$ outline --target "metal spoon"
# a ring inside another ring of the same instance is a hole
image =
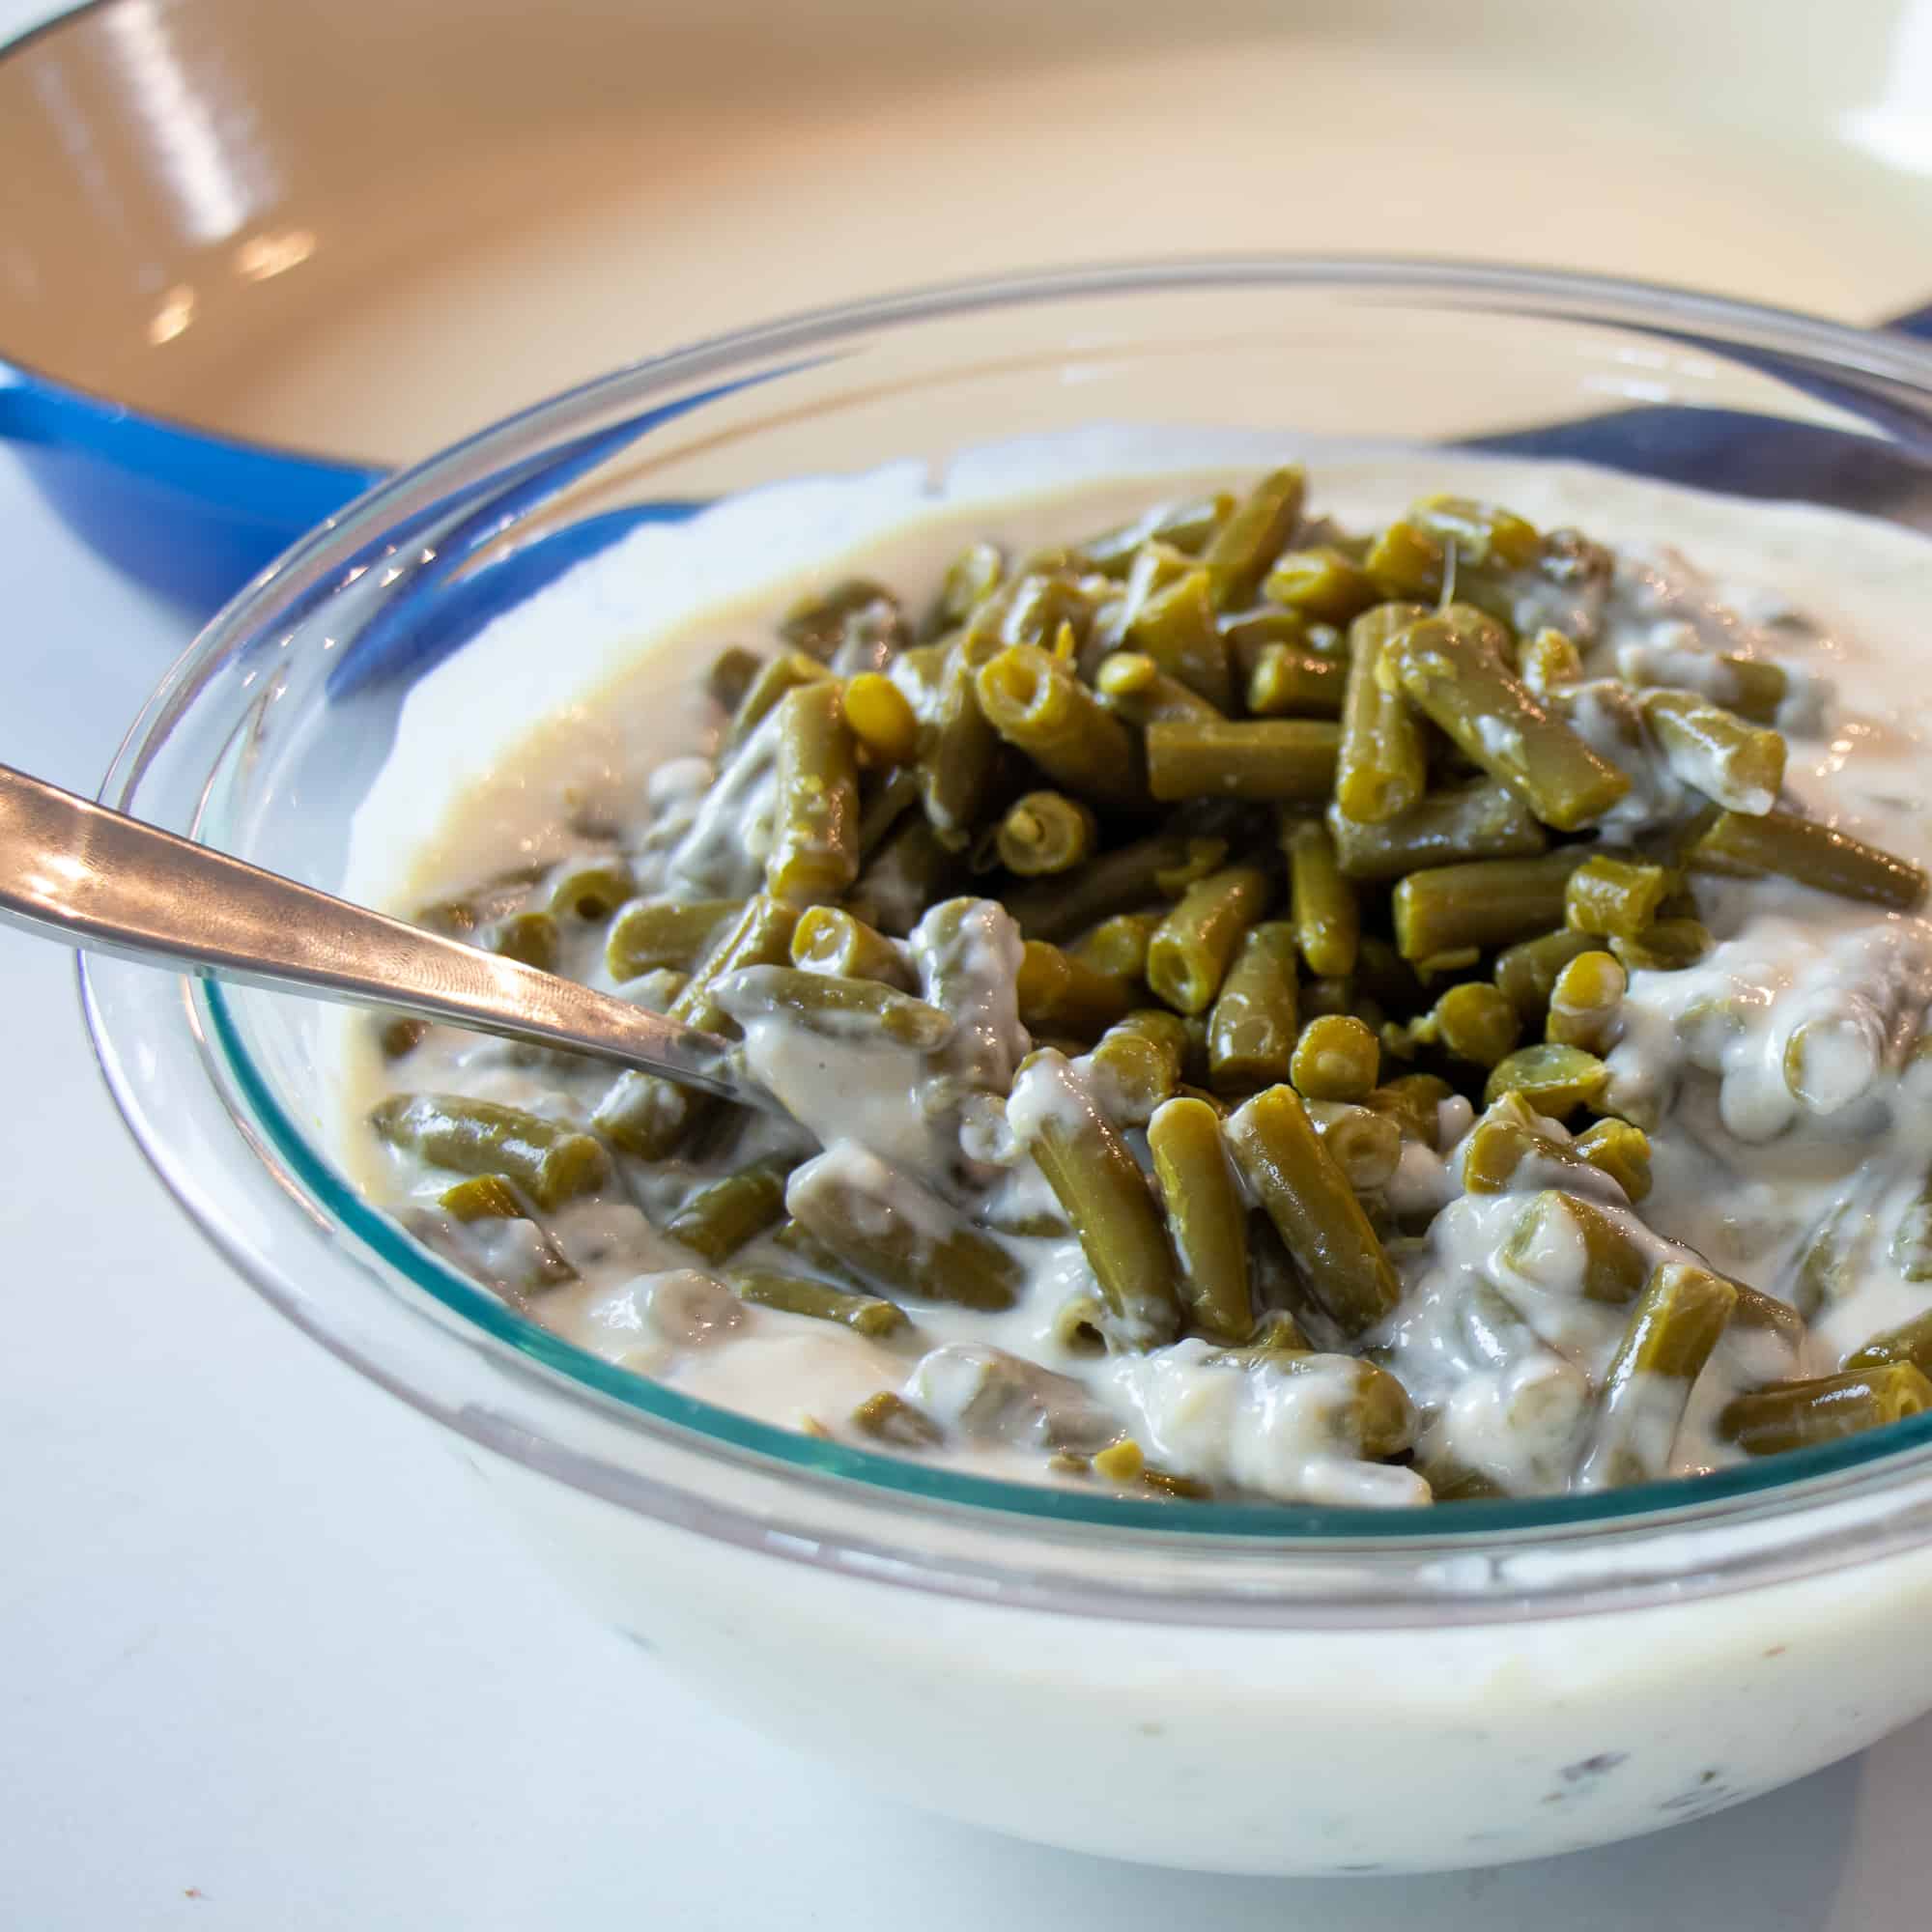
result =
[[[725,1097],[767,1107],[776,1104],[737,1069],[731,1043],[582,984],[367,910],[156,828],[0,765],[0,921],[88,950],[205,975],[333,1000],[367,1004],[645,1069]]]

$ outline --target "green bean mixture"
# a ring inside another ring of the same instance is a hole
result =
[[[708,667],[717,751],[658,775],[638,832],[586,831],[567,862],[440,900],[422,918],[509,956],[585,977],[729,1040],[790,1121],[632,1073],[408,1024],[380,1030],[385,1092],[371,1113],[413,1234],[523,1308],[644,1372],[779,1414],[810,1433],[894,1453],[1136,1494],[1393,1506],[1643,1484],[1878,1429],[1932,1406],[1932,946],[1921,866],[1786,784],[1831,707],[1797,613],[1752,628],[1683,565],[1465,497],[1433,496],[1370,528],[1321,516],[1292,466],[1228,494],[1155,504],[1130,525],[1032,554],[975,540],[928,599],[862,577],[831,584]]]

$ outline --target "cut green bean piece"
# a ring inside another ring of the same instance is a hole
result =
[[[1010,1308],[1024,1284],[1025,1270],[995,1238],[974,1228],[923,1185],[853,1144],[845,1143],[794,1170],[786,1190],[786,1208],[855,1273],[883,1290],[985,1310]]]
[[[719,1264],[783,1218],[785,1179],[796,1160],[773,1154],[753,1162],[702,1187],[689,1197],[665,1225],[664,1232],[713,1264]]]
[[[1722,653],[1698,657],[1698,687],[1712,701],[1751,724],[1775,724],[1790,690],[1790,677],[1780,665],[1766,660]],[[1634,687],[1654,686],[1666,681],[1653,667],[1646,652],[1632,653],[1618,668],[1625,681]]]
[[[1006,648],[980,668],[976,687],[983,714],[1000,735],[1025,753],[1061,787],[1107,806],[1130,807],[1146,799],[1138,753],[1129,730],[1100,704],[1069,666],[1035,646]]]
[[[1900,1362],[1910,1363],[1922,1371],[1932,1371],[1932,1311],[1928,1311],[1896,1327],[1881,1332],[1845,1356],[1841,1366],[1844,1371],[1867,1370]]]
[[[1499,505],[1451,495],[1435,495],[1420,500],[1409,509],[1407,521],[1444,546],[1454,544],[1460,560],[1479,567],[1494,562],[1510,570],[1528,568],[1542,553],[1542,540],[1534,525]]]
[[[1354,972],[1360,944],[1360,908],[1353,885],[1344,877],[1332,837],[1321,820],[1302,818],[1284,822],[1282,844],[1288,862],[1292,918],[1300,953],[1311,974],[1321,977],[1343,977]]]
[[[1127,623],[1124,641],[1131,651],[1146,655],[1166,675],[1200,697],[1219,715],[1234,708],[1235,693],[1230,648],[1217,624],[1208,569],[1189,570],[1140,598]]]
[[[837,582],[828,592],[797,602],[778,627],[780,636],[787,644],[818,660],[838,660],[834,668],[842,671],[879,668],[907,642],[905,624],[896,600],[881,585],[867,579],[856,578]]]
[[[1301,522],[1306,491],[1305,471],[1292,465],[1268,473],[1243,497],[1207,544],[1201,555],[1211,583],[1214,606],[1225,611],[1245,604],[1294,534]]]
[[[893,1391],[883,1389],[854,1407],[849,1421],[861,1433],[903,1450],[915,1450],[934,1446],[943,1440],[943,1432],[931,1418]]]
[[[725,737],[724,749],[728,753],[745,744],[763,721],[791,691],[814,682],[829,681],[830,675],[822,664],[797,650],[785,650],[763,663],[740,698]]]
[[[952,1015],[938,1007],[872,980],[843,979],[785,965],[757,965],[714,978],[710,992],[719,1009],[742,1025],[772,1018],[798,1025],[808,1031],[857,1039],[881,1039],[916,1052],[934,1053],[947,1044],[956,1029]]]
[[[1736,876],[1779,875],[1827,893],[1901,911],[1915,910],[1924,898],[1928,877],[1919,867],[1823,823],[1776,810],[1753,816],[1725,810],[1691,843],[1684,861],[1691,869]]]
[[[1585,855],[1573,847],[1530,859],[1481,861],[1410,872],[1395,887],[1393,909],[1397,948],[1405,958],[1418,962],[1472,947],[1483,951],[1509,946],[1562,922],[1568,879]]]
[[[1698,1265],[1672,1263],[1657,1268],[1635,1301],[1622,1343],[1605,1377],[1595,1425],[1577,1472],[1576,1487],[1588,1491],[1662,1479],[1670,1473],[1673,1444],[1695,1380],[1707,1363],[1734,1311],[1737,1298],[1735,1285]]]
[[[1517,668],[1527,690],[1542,699],[1584,679],[1583,658],[1575,641],[1561,631],[1546,627],[1520,644]]]
[[[1231,1166],[1216,1110],[1202,1101],[1181,1097],[1168,1100],[1155,1111],[1148,1124],[1149,1143],[1169,1229],[1180,1263],[1179,1285],[1192,1327],[1213,1339],[1231,1342],[1245,1339],[1252,1325],[1245,1211]]]
[[[1565,923],[1573,929],[1589,934],[1635,939],[1649,927],[1673,884],[1671,873],[1659,866],[1630,861],[1600,852],[1589,857],[1571,873],[1564,895]]]
[[[854,737],[844,719],[839,685],[829,681],[790,692],[780,704],[777,782],[777,816],[765,870],[768,893],[798,905],[837,902],[851,888],[859,872],[858,788]]]
[[[1437,1000],[1430,1015],[1435,1039],[1451,1057],[1492,1069],[1513,1051],[1520,1035],[1520,1023],[1514,1007],[1505,994],[1489,981],[1471,980],[1449,987]]]
[[[1474,1194],[1507,1193],[1548,1184],[1552,1178],[1563,1178],[1566,1185],[1577,1185],[1593,1178],[1596,1171],[1573,1144],[1548,1131],[1547,1123],[1518,1094],[1499,1094],[1461,1144],[1461,1172],[1465,1191]]]
[[[1214,721],[1223,715],[1212,703],[1162,669],[1152,657],[1134,650],[1114,652],[1102,661],[1094,676],[1094,686],[1105,708],[1140,727],[1166,721]]]
[[[1375,1089],[1379,1066],[1379,1046],[1374,1033],[1357,1017],[1325,1014],[1310,1020],[1302,1030],[1293,1049],[1289,1079],[1306,1101],[1361,1101]]]
[[[1336,843],[1340,870],[1350,879],[1370,883],[1396,879],[1411,871],[1453,864],[1537,856],[1547,849],[1548,838],[1526,805],[1500,781],[1487,779],[1426,796],[1399,817],[1381,824],[1364,825],[1332,807],[1326,819]]]
[[[1492,976],[1496,984],[1510,999],[1526,1028],[1541,1028],[1545,1023],[1554,986],[1564,968],[1581,954],[1599,949],[1597,936],[1563,927],[1512,945],[1498,955]]]
[[[1265,909],[1272,891],[1266,873],[1257,867],[1236,865],[1194,883],[1155,930],[1150,942],[1147,969],[1148,983],[1160,998],[1183,1013],[1202,1013],[1212,1004],[1242,936]]]
[[[1335,546],[1321,546],[1281,554],[1261,586],[1266,599],[1287,606],[1311,621],[1347,624],[1380,600],[1381,592],[1363,566]]]
[[[820,906],[807,909],[800,917],[792,934],[790,953],[793,964],[806,971],[837,978],[876,981],[907,992],[916,984],[912,969],[902,950],[891,940],[845,910]]]
[[[855,917],[888,935],[902,938],[909,934],[928,904],[946,898],[958,880],[962,869],[957,852],[948,848],[923,815],[906,818],[886,839],[865,867],[846,901],[846,909]]]
[[[963,1090],[1005,1094],[1027,1041],[1018,1017],[1016,980],[1025,952],[1010,919],[995,901],[962,897],[941,902],[928,910],[912,934],[911,951],[926,1000],[952,1016],[956,1028],[941,1064],[942,1070]]]
[[[1612,937],[1609,943],[1614,955],[1627,971],[1681,971],[1696,964],[1711,951],[1714,943],[1710,930],[1694,917],[1658,919],[1635,938]]]
[[[551,876],[548,911],[554,920],[568,919],[593,924],[608,921],[632,895],[636,885],[630,867],[618,858],[570,861]]]
[[[728,715],[735,711],[766,663],[762,655],[741,646],[733,645],[724,647],[714,660],[705,679],[705,687],[709,696]]]
[[[1538,1113],[1552,1119],[1565,1119],[1580,1106],[1593,1106],[1601,1099],[1608,1078],[1608,1069],[1597,1056],[1575,1046],[1546,1043],[1527,1046],[1511,1053],[1492,1066],[1483,1092],[1486,1106],[1510,1094],[1520,1096]]]
[[[907,1323],[904,1312],[893,1302],[876,1296],[846,1291],[816,1279],[770,1269],[747,1268],[730,1270],[726,1282],[742,1301],[786,1313],[838,1322],[874,1340],[895,1333]]]
[[[1889,1245],[1889,1255],[1892,1264],[1907,1280],[1918,1282],[1932,1280],[1932,1179],[1928,1180],[1907,1207],[1893,1232]]]
[[[1005,572],[1005,561],[999,547],[981,540],[969,545],[947,568],[936,604],[926,625],[927,636],[940,637],[965,623],[977,607],[999,587]]]
[[[1448,1082],[1434,1074],[1416,1073],[1399,1077],[1373,1090],[1362,1101],[1362,1107],[1395,1122],[1401,1135],[1436,1151],[1440,1147],[1440,1103],[1456,1094]]]
[[[1155,799],[1168,802],[1196,798],[1222,798],[1264,802],[1290,800],[1313,803],[1326,797],[1334,781],[1340,727],[1327,720],[1291,719],[1248,722],[1173,721],[1151,724],[1147,731],[1148,781]]]
[[[1653,1185],[1649,1139],[1641,1129],[1623,1120],[1607,1119],[1599,1121],[1575,1140],[1574,1147],[1590,1164],[1614,1180],[1633,1204],[1643,1201]]]
[[[1629,1303],[1642,1290],[1650,1274],[1650,1262],[1643,1247],[1609,1208],[1570,1191],[1548,1189],[1531,1196],[1503,1244],[1500,1258],[1507,1267],[1537,1287],[1562,1294],[1581,1293],[1586,1299],[1618,1305]]]
[[[978,668],[961,640],[949,647],[929,716],[923,725],[916,765],[925,815],[940,842],[951,850],[963,850],[981,816],[1000,757],[1000,737],[983,713],[979,696]]]
[[[406,1057],[417,1047],[430,1032],[430,1022],[411,1017],[398,1017],[382,1023],[377,1036],[379,1050],[385,1060],[392,1061]]]
[[[1163,872],[1187,861],[1191,839],[1179,832],[1158,834],[1101,854],[1067,878],[1020,889],[1007,895],[1007,906],[1026,935],[1061,943],[1116,915],[1140,912],[1164,896],[1159,882]]]
[[[1405,692],[1454,742],[1469,760],[1518,790],[1541,820],[1560,830],[1575,831],[1596,820],[1630,792],[1630,777],[1602,756],[1578,732],[1537,701],[1510,668],[1491,627],[1438,616],[1421,620],[1397,633],[1384,645],[1375,673],[1385,690]]]
[[[499,1176],[512,1182],[547,1212],[603,1185],[610,1178],[610,1159],[596,1139],[574,1126],[514,1107],[457,1094],[421,1094],[387,1097],[372,1111],[369,1121],[383,1139],[435,1165],[471,1176]]]
[[[1246,709],[1256,717],[1341,718],[1349,668],[1340,660],[1277,642],[1264,648],[1245,683]]]
[[[1116,915],[1095,924],[1068,949],[1076,959],[1096,971],[1132,983],[1144,978],[1150,941],[1164,915],[1149,913]]]
[[[1311,1294],[1347,1337],[1359,1337],[1386,1318],[1400,1300],[1400,1285],[1389,1258],[1342,1169],[1324,1147],[1298,1096],[1287,1086],[1276,1086],[1254,1097],[1230,1117],[1225,1129],[1232,1153],[1251,1191],[1276,1227]]]
[[[1785,741],[1776,731],[1754,724],[1686,691],[1653,690],[1645,692],[1639,704],[1644,721],[1674,777],[1724,807],[1752,816],[1771,810],[1782,786],[1786,757]]]
[[[1382,826],[1400,819],[1422,800],[1427,781],[1427,765],[1422,724],[1402,693],[1384,687],[1378,670],[1389,640],[1427,614],[1421,605],[1385,604],[1357,617],[1349,631],[1349,666],[1345,688],[1335,789],[1336,810],[1358,827]]]
[[[1092,1087],[1061,1054],[1048,1050],[1033,1054],[1022,1067],[1009,1102],[1008,1118],[1020,1143],[1033,1157],[1073,1227],[1111,1316],[1110,1339],[1138,1350],[1173,1339],[1182,1315],[1179,1290],[1158,1209],[1141,1169],[1097,1102]]]
[[[1926,1412],[1932,1406],[1932,1381],[1910,1360],[1894,1360],[1826,1377],[1776,1384],[1734,1398],[1718,1416],[1719,1433],[1749,1455],[1766,1455],[1827,1444]]]
[[[1026,940],[1016,981],[1020,1019],[1033,1033],[1059,1035],[1083,1040],[1094,1038],[1129,1011],[1135,1002],[1128,983],[1094,970],[1049,942]]]
[[[893,766],[909,765],[916,757],[920,737],[919,722],[911,702],[892,680],[879,672],[867,671],[847,678],[843,688],[844,719],[860,747],[877,763]]]
[[[558,964],[560,942],[556,923],[549,913],[532,911],[514,914],[492,923],[485,938],[486,950],[547,972],[554,972]]]
[[[1391,598],[1436,599],[1443,591],[1446,557],[1444,546],[1411,521],[1398,520],[1379,531],[1364,556],[1364,567],[1382,594]]]
[[[619,909],[606,940],[606,967],[613,980],[622,982],[662,967],[687,972],[697,960],[726,923],[740,918],[747,902],[742,899],[715,898],[691,900],[636,899]]]
[[[1399,1166],[1404,1136],[1402,1126],[1393,1116],[1372,1110],[1367,1105],[1337,1101],[1309,1100],[1306,1111],[1328,1152],[1357,1195],[1377,1194],[1387,1185]]]
[[[456,1183],[440,1194],[439,1205],[454,1221],[467,1225],[481,1220],[521,1220],[529,1225],[528,1276],[519,1285],[534,1290],[558,1286],[581,1279],[551,1233],[536,1223],[520,1190],[502,1175],[482,1175]]]
[[[1601,1056],[1614,1043],[1628,981],[1624,968],[1610,952],[1596,951],[1581,952],[1565,966],[1552,986],[1545,1037],[1552,1044],[1577,1047]]]
[[[1158,1106],[1176,1093],[1180,1081],[1188,1044],[1185,1023],[1177,1015],[1162,1009],[1140,1009],[1109,1027],[1086,1059],[1095,1096],[1105,1112],[1119,1125],[1143,1125]]]
[[[1022,877],[1061,873],[1086,861],[1097,842],[1097,823],[1090,808],[1053,791],[1035,791],[1027,794],[1010,807],[998,826],[997,848],[1001,863]]]
[[[1285,923],[1269,922],[1252,926],[1242,935],[1211,1008],[1208,1023],[1208,1059],[1210,1083],[1218,1093],[1246,1094],[1289,1078],[1297,1035],[1298,1019],[1293,930]]]

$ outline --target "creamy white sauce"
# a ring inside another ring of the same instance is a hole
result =
[[[967,1174],[998,1227],[1051,1226],[1054,1198],[1017,1145],[1042,1113],[1098,1104],[1079,1068],[1038,1062],[999,1107],[1029,1042],[1012,1000],[1020,942],[1010,920],[987,905],[948,937],[925,922],[907,949],[924,997],[961,1021],[934,1056],[745,1012],[746,1061],[809,1131],[755,1121],[736,1143],[650,1166],[620,1158],[615,1188],[545,1221],[581,1284],[530,1290],[527,1222],[488,1229],[479,1265],[535,1317],[592,1350],[708,1399],[783,1423],[831,1429],[883,1388],[914,1401],[948,1432],[939,1455],[1002,1473],[1054,1481],[1041,1445],[1083,1453],[1122,1433],[1171,1474],[1284,1500],[1368,1503],[1426,1501],[1427,1486],[1408,1468],[1362,1461],[1335,1432],[1350,1365],[1323,1356],[1293,1376],[1219,1362],[1196,1340],[1148,1353],[1094,1354],[1055,1325],[1068,1302],[1096,1291],[1077,1240],[1056,1234],[994,1235],[1022,1276],[1012,1307],[995,1313],[918,1300],[909,1328],[880,1341],[827,1322],[719,1299],[698,1261],[659,1230],[693,1187],[770,1150],[827,1150],[791,1186],[840,1179],[936,1241],[958,1217],[945,1196]],[[1734,1459],[1715,1421],[1729,1395],[1777,1375],[1823,1372],[1872,1334],[1932,1307],[1932,1285],[1909,1281],[1889,1246],[1932,1156],[1932,1064],[1906,1064],[1932,994],[1932,924],[1777,883],[1698,881],[1699,909],[1721,943],[1691,970],[1634,974],[1610,1060],[1618,1093],[1651,1127],[1655,1190],[1634,1214],[1612,1181],[1552,1162],[1524,1179],[1594,1195],[1654,1262],[1691,1253],[1773,1294],[1822,1297],[1804,1364],[1783,1361],[1762,1331],[1729,1331],[1684,1411],[1638,1382],[1627,1397],[1645,1456],[1684,1473]],[[1484,464],[1431,455],[1315,463],[1319,506],[1352,526],[1385,519],[1425,490],[1462,488],[1619,547],[1617,577],[1522,587],[1520,625],[1562,624],[1587,645],[1593,681],[1563,696],[1571,720],[1634,779],[1606,829],[1619,838],[1682,819],[1692,795],[1668,759],[1653,754],[1619,672],[1725,697],[1720,652],[1774,659],[1790,674],[1788,793],[1812,813],[1922,863],[1932,850],[1921,702],[1898,676],[1932,582],[1926,544],[1897,529],[1792,506],[1747,506],[1577,469]],[[432,838],[363,871],[398,910],[478,890],[503,871],[609,848],[574,826],[607,829],[646,893],[731,896],[756,889],[772,818],[772,732],[762,725],[713,779],[714,721],[680,697],[721,643],[757,640],[787,603],[861,564],[918,611],[963,542],[986,534],[1024,550],[1102,528],[1157,496],[1193,494],[1193,476],[1135,480],[907,521],[873,504],[863,551],[726,600],[720,581],[629,656],[609,648],[578,697],[533,731],[476,727]],[[1463,1196],[1455,1152],[1473,1117],[1462,1098],[1442,1104],[1437,1154],[1408,1142],[1386,1199],[1430,1234],[1401,1257],[1406,1297],[1379,1347],[1426,1417],[1416,1460],[1443,1459],[1514,1492],[1594,1482],[1592,1395],[1622,1337],[1626,1311],[1583,1295],[1584,1253],[1556,1233],[1510,1265],[1500,1259],[1528,1196]],[[346,1155],[377,1198],[423,1210],[451,1179],[377,1144],[359,1122],[384,1091],[457,1091],[583,1122],[610,1081],[589,1065],[438,1029],[392,1071],[347,1038]],[[607,987],[602,926],[565,922],[563,971]],[[1797,1281],[1804,1241],[1844,1212],[1843,1258],[1821,1288]],[[523,643],[569,626],[573,578],[510,627]],[[416,756],[458,741],[454,705],[417,719]],[[733,1261],[785,1266],[763,1238]],[[1500,1297],[1513,1338],[1483,1312]]]

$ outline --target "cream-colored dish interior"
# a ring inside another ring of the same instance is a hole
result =
[[[0,170],[14,185],[0,268],[0,352],[61,378],[219,431],[360,458],[406,461],[567,383],[747,319],[916,283],[1015,267],[1187,251],[1304,250],[1498,258],[1671,280],[1862,321],[1919,304],[1930,293],[1919,235],[1932,198],[1932,14],[1924,0],[1690,7],[1664,0],[1484,0],[1453,9],[1384,0],[1205,0],[1190,9],[987,0],[968,11],[834,0],[785,9],[745,0],[470,7],[460,23],[426,0],[337,0],[325,16],[241,0],[108,0],[38,37],[0,69]]]

